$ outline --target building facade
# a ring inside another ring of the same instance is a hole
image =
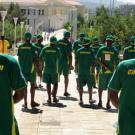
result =
[[[88,12],[86,8],[81,3],[71,0],[32,0],[32,2],[30,2],[27,0],[3,0],[2,4],[4,6],[8,8],[8,7],[11,2],[16,3],[18,3],[21,9],[21,10],[26,17],[27,19],[25,23],[27,26],[28,24],[31,29],[32,27],[32,33],[36,33],[40,31],[44,31],[57,30],[63,28],[64,24],[68,22],[69,22],[72,24],[73,28],[73,33],[74,37],[72,38],[76,38],[77,30],[77,18],[78,14],[81,14],[86,20],[88,17]]]
[[[122,5],[118,8],[120,8],[120,11],[121,15],[125,16],[130,15],[131,15],[131,16],[135,14],[135,5],[131,5],[130,3],[130,5],[126,4],[127,5]]]

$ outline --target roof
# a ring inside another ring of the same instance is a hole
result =
[[[43,3],[45,5],[58,5],[73,6],[81,6],[82,4],[76,1],[72,0],[30,0],[32,1],[26,0],[3,0],[2,3],[6,3],[7,4],[12,2],[17,3],[20,5],[30,5],[28,4],[33,5],[42,5],[43,7]]]

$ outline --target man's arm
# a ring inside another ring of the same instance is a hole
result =
[[[69,65],[71,70],[75,69],[74,68],[72,64],[72,52],[70,52],[69,55]]]
[[[78,62],[79,61],[75,60],[75,73],[77,73],[77,70]]]
[[[13,96],[14,102],[15,104],[21,101],[24,97],[24,91],[26,88],[27,87],[23,88],[19,89],[21,90],[15,91],[15,94]]]
[[[111,71],[112,73],[112,70],[107,66],[98,59],[96,61],[97,65],[98,64],[105,68],[107,70]]]
[[[110,90],[109,96],[110,94],[110,99],[113,105],[117,108],[118,108],[119,101],[118,96],[118,92],[116,91]]]

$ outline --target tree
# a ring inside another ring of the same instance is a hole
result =
[[[26,19],[22,13],[20,8],[18,4],[11,3],[8,9],[8,11],[7,15],[5,19],[5,38],[9,40],[10,41],[14,40],[14,22],[13,17],[18,17],[17,26],[16,30],[17,32],[17,39],[20,39],[21,32],[20,23],[22,21],[26,22],[25,21]],[[0,21],[0,31],[2,31],[2,21]],[[5,9],[2,7],[0,7],[0,9]],[[25,29],[24,27],[23,32],[24,34]],[[1,17],[0,20],[2,19]]]
[[[69,30],[67,31],[72,31],[72,27],[73,27],[70,22],[68,22],[64,24],[64,29]]]
[[[11,24],[14,24],[13,17],[18,17],[18,23],[22,22],[20,21],[24,21],[27,19],[23,16],[25,15],[22,13],[20,8],[18,4],[11,3],[9,6],[7,15],[7,19],[11,22],[13,23]]]

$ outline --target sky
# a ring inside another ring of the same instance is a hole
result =
[[[135,4],[135,0],[117,0],[120,1],[127,2],[131,2]]]

